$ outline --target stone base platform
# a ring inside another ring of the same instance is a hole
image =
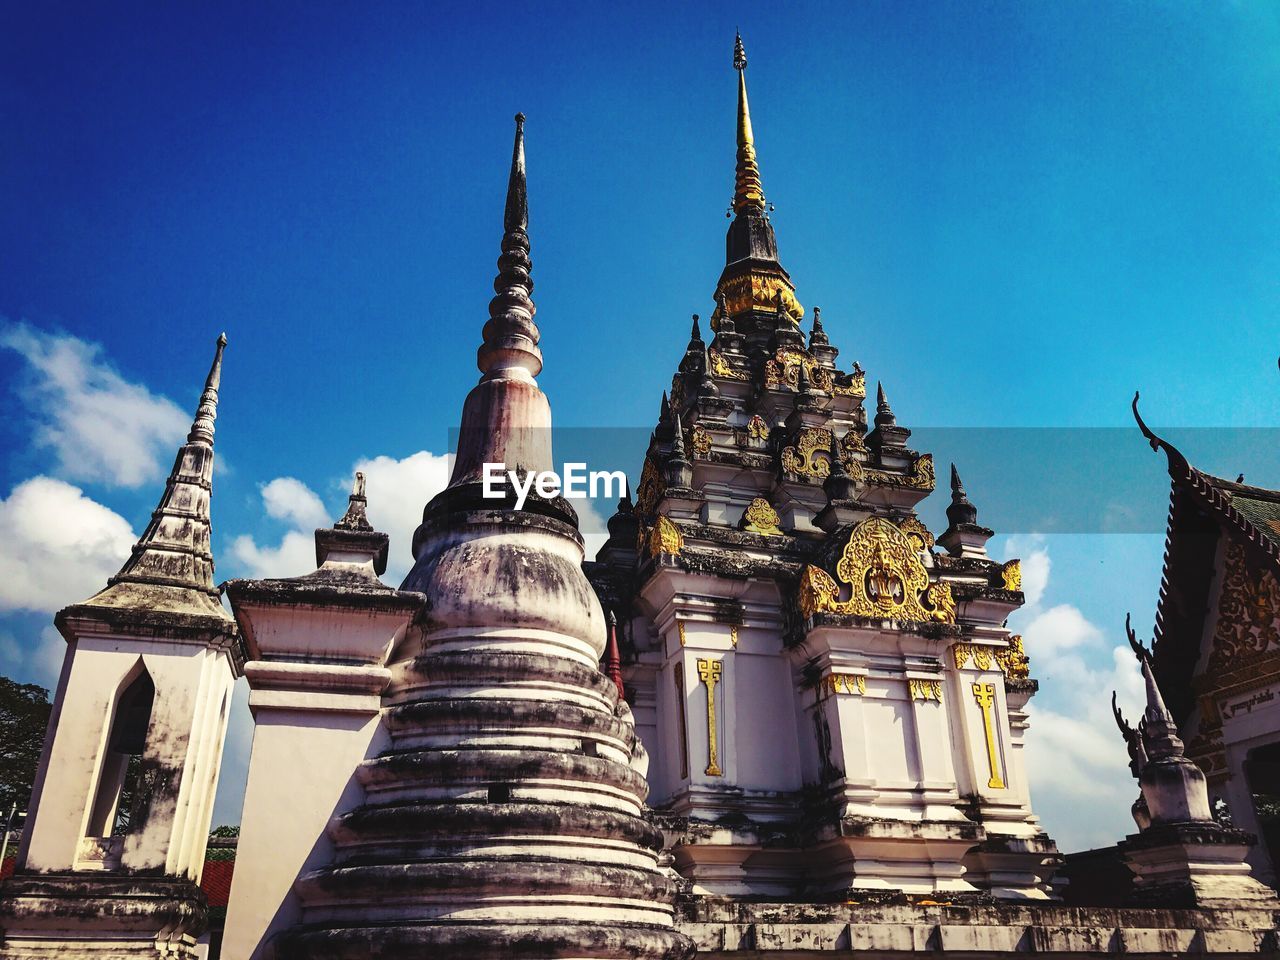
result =
[[[159,877],[69,873],[17,875],[0,886],[0,960],[50,960],[55,957],[91,960],[197,960],[196,938],[207,927],[206,895],[190,881]]]
[[[1266,909],[1126,909],[1048,905],[949,904],[924,901],[871,904],[794,904],[732,901],[697,898],[684,903],[677,928],[695,941],[699,960],[722,957],[737,960],[780,960],[821,955],[886,960],[919,953],[970,960],[1028,954],[1052,956],[1063,960],[1115,954],[1133,958],[1162,958],[1185,955],[1205,958],[1273,954],[1280,948],[1276,911]]]

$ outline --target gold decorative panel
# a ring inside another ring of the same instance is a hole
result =
[[[1006,785],[1000,772],[995,728],[994,711],[996,687],[993,683],[974,683],[970,685],[976,703],[982,711],[982,718],[990,777],[988,783],[989,789],[1005,789]]]
[[[1005,563],[1001,568],[1004,589],[1012,591],[1021,591],[1022,587],[1022,577],[1021,562],[1018,558]]]
[[[663,554],[678,555],[683,547],[683,535],[677,526],[667,517],[659,515],[649,534],[648,547],[650,556],[657,557]]]
[[[942,699],[942,681],[930,679],[908,679],[908,686],[911,699],[916,700],[932,700],[940,703]]]
[[[833,673],[822,678],[819,688],[820,695],[866,695],[866,679],[865,675]]]
[[[696,663],[700,680],[706,687],[707,705],[708,755],[708,762],[704,773],[709,776],[723,776],[718,760],[718,752],[715,690],[721,679],[722,664],[720,660],[699,658]]]
[[[971,658],[977,670],[986,671],[991,669],[993,658],[991,648],[980,645],[957,643],[952,649],[954,661],[957,669],[964,669]]]
[[[782,468],[789,473],[824,480],[830,473],[830,457],[831,435],[830,431],[820,427],[808,427],[801,430],[796,445],[784,447],[781,456]]]
[[[724,279],[717,289],[717,299],[723,296],[723,305],[731,317],[749,310],[776,312],[781,298],[781,304],[786,313],[797,323],[804,315],[804,308],[798,301],[790,284],[780,276],[753,271]]]
[[[640,517],[648,519],[655,512],[665,490],[665,481],[661,471],[652,457],[646,457],[637,489],[635,511]]]
[[[851,533],[836,567],[836,575],[849,591],[849,599],[837,600],[841,589],[834,578],[824,570],[812,565],[806,566],[800,578],[798,601],[802,612],[807,618],[820,611],[908,621],[955,623],[956,607],[949,584],[942,582],[931,583],[913,541],[895,525],[881,517],[871,517],[858,524]]]
[[[695,425],[691,431],[688,440],[688,447],[697,455],[704,458],[710,452],[712,444],[711,437],[701,425]]]
[[[1211,673],[1233,670],[1258,662],[1280,643],[1277,619],[1280,614],[1280,584],[1269,571],[1251,567],[1245,550],[1238,542],[1228,541],[1225,554],[1225,572],[1218,603],[1218,616],[1214,629],[1208,668]]]
[[[713,348],[708,350],[711,373],[718,376],[730,379],[747,380],[747,375],[735,369],[725,358],[719,350]]]
[[[742,520],[742,531],[767,536],[781,536],[783,532],[779,525],[780,517],[769,501],[763,498],[754,498],[744,512]]]

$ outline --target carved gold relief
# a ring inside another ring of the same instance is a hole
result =
[[[1005,789],[1005,783],[1000,773],[994,719],[995,687],[993,683],[974,683],[970,685],[976,703],[981,709],[990,777],[988,783],[989,789]]]
[[[753,309],[774,313],[777,309],[778,299],[781,295],[782,306],[790,317],[797,322],[804,317],[804,309],[798,301],[790,284],[778,276],[754,271],[728,278],[721,283],[717,290],[717,298],[723,296],[724,307],[731,316]]]
[[[936,482],[933,459],[931,454],[921,454],[913,463],[911,472],[905,476],[882,470],[867,470],[866,475],[869,480],[888,485],[931,491],[935,488]]]
[[[997,650],[994,655],[994,660],[1007,678],[1017,680],[1023,680],[1029,678],[1029,659],[1025,653],[1022,636],[1014,635],[1009,638],[1009,646],[1004,649]]]
[[[686,646],[686,623],[682,620],[677,620],[677,631],[679,643],[681,647]]]
[[[648,547],[650,556],[657,557],[663,554],[678,555],[683,547],[683,537],[678,527],[667,517],[659,515],[649,534]]]
[[[685,408],[686,390],[684,377],[678,374],[673,377],[669,400],[670,406],[677,418]]]
[[[652,457],[646,457],[637,489],[635,508],[636,514],[643,518],[649,518],[655,511],[665,490],[665,481],[661,471]]]
[[[1019,559],[1014,559],[1005,563],[1001,568],[1004,589],[1012,591],[1021,591],[1022,587],[1022,578],[1021,563]]]
[[[708,349],[708,356],[710,360],[711,371],[714,375],[731,379],[746,380],[748,375],[735,369],[725,358],[718,349]]]
[[[751,439],[762,441],[768,438],[770,431],[768,426],[764,419],[758,415],[753,415],[747,425],[747,434]]]
[[[935,543],[935,538],[923,523],[916,518],[910,517],[900,522],[898,526],[908,537],[918,544],[917,549],[921,552],[926,552],[932,549]]]
[[[975,666],[978,670],[986,671],[991,669],[993,658],[991,648],[981,645],[958,643],[952,647],[953,657],[957,669],[964,669],[971,658],[974,662]]]
[[[843,454],[843,458],[846,462],[851,458],[866,453],[867,449],[864,439],[857,429],[851,429],[840,439],[840,446]]]
[[[801,429],[796,446],[788,446],[783,449],[781,456],[782,468],[789,473],[820,479],[826,478],[830,472],[830,457],[831,435],[830,431],[820,427],[809,427]]]
[[[866,397],[865,372],[859,370],[849,375],[847,384],[840,383],[838,379],[834,379],[831,391],[836,394],[864,398]]]
[[[832,392],[834,383],[831,372],[814,358],[802,351],[793,349],[779,348],[772,359],[766,361],[764,368],[765,386],[769,388],[799,390],[800,370],[802,366],[811,385],[821,391]]]
[[[765,498],[754,498],[744,512],[742,519],[742,531],[767,536],[781,536],[783,532],[779,525],[780,518],[776,511]]]
[[[730,637],[731,645],[735,648],[737,647],[739,638],[738,633],[738,625],[730,625]]]
[[[919,622],[928,621],[954,623],[956,610],[949,583],[931,583],[912,540],[896,526],[883,518],[871,517],[854,528],[837,564],[836,574],[849,591],[848,600],[837,600],[840,589],[833,576],[813,565],[806,566],[800,578],[798,600],[802,612],[807,618],[818,611]]]
[[[865,675],[832,673],[822,678],[819,687],[819,695],[866,695],[866,679]]]
[[[1208,666],[1211,673],[1238,669],[1259,661],[1280,643],[1276,620],[1280,612],[1280,584],[1268,570],[1251,569],[1245,549],[1235,541],[1228,541],[1225,557],[1225,573],[1218,604],[1219,609]]]
[[[941,703],[942,697],[942,681],[929,679],[908,679],[909,694],[912,700],[931,700]]]
[[[707,703],[708,753],[708,763],[704,773],[709,776],[723,776],[718,761],[717,724],[716,718],[715,689],[721,678],[722,665],[720,660],[699,658],[697,662],[699,677],[706,689]]]
[[[695,425],[690,433],[688,441],[688,445],[698,456],[705,457],[710,451],[712,444],[711,437],[701,425]]]

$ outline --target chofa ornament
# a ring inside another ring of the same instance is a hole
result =
[[[798,600],[802,614],[808,618],[819,611],[907,621],[955,623],[956,605],[949,584],[942,582],[930,583],[928,573],[919,557],[915,541],[892,523],[880,517],[870,517],[854,528],[837,564],[836,575],[849,590],[849,599],[839,600],[840,587],[831,575],[817,566],[807,565],[800,578]]]

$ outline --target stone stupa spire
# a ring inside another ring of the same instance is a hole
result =
[[[505,463],[508,468],[531,472],[552,470],[550,407],[534,379],[543,368],[532,291],[524,133],[524,114],[515,114],[516,129],[505,203],[500,257],[489,311],[476,361],[482,376],[465,401],[450,489],[480,484],[484,463]]]
[[[223,608],[214,581],[214,566],[210,543],[210,503],[214,456],[214,433],[223,356],[227,340],[224,333],[217,338],[214,358],[185,444],[179,449],[164,491],[150,521],[119,572],[109,580],[107,588],[85,603],[91,606],[194,613],[230,620]]]
[[[687,960],[694,944],[673,928],[675,885],[657,862],[662,833],[645,819],[647,758],[616,680],[600,670],[608,639],[604,612],[583,571],[584,545],[573,510],[563,498],[539,499],[516,511],[513,500],[484,498],[478,472],[486,460],[524,469],[550,469],[550,407],[532,379],[541,363],[531,314],[522,119],[518,117],[499,276],[478,360],[484,375],[465,400],[457,463],[449,487],[429,503],[414,538],[415,563],[401,590],[421,593],[424,610],[392,644],[381,714],[387,740],[356,771],[362,800],[329,827],[336,847],[331,862],[298,878],[303,916],[276,944],[277,960],[367,960],[371,957],[425,957],[476,960],[566,957],[593,960]]]

